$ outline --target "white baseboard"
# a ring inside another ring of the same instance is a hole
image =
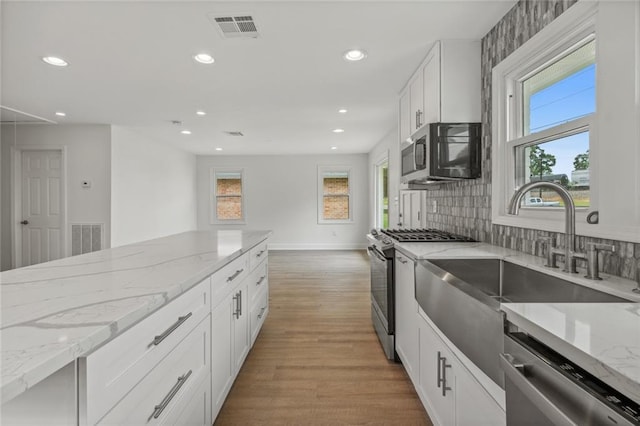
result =
[[[363,250],[367,247],[366,243],[273,243],[269,242],[268,245],[269,250],[344,250]]]

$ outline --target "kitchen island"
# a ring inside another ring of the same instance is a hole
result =
[[[239,282],[254,269],[266,270],[266,241],[271,231],[230,231],[193,231],[9,271],[0,274],[2,305],[0,336],[2,357],[1,387],[3,410],[10,407],[13,400],[32,389],[36,394],[39,384],[65,369],[74,374],[79,367],[73,363],[111,344],[146,318],[159,313],[185,293],[201,291],[208,310],[197,321],[208,319],[210,310],[233,290],[229,284]],[[228,264],[236,268],[224,279],[215,279],[216,272],[227,273]],[[76,384],[76,378],[65,375],[65,382],[71,386]],[[266,307],[262,306],[260,319],[264,319]],[[184,316],[196,318],[198,314],[194,311]],[[261,276],[260,284],[265,283],[266,276]],[[246,319],[247,337],[250,330]],[[241,314],[237,308],[233,314]]]

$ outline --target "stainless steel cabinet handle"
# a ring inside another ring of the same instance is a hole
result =
[[[439,351],[438,352],[438,363],[442,365],[441,370],[440,369],[438,370],[441,371],[441,376],[439,379],[439,384],[442,384],[442,397],[446,396],[446,391],[451,390],[452,390],[452,388],[447,386],[446,383],[447,382],[446,377],[446,369],[451,367],[451,364],[447,364],[446,361],[446,357],[442,357]]]
[[[266,307],[262,307],[260,312],[257,317],[259,319],[261,319],[263,317],[265,310],[266,312]]]
[[[186,315],[178,318],[177,322],[171,326],[161,334],[154,337],[153,345],[157,345],[159,344],[181,325],[190,317],[192,316],[192,312],[190,312]]]
[[[408,261],[401,258],[401,257],[397,257],[395,258],[403,264],[407,264],[408,262]]]
[[[367,248],[369,252],[383,262],[386,262],[386,259],[378,250],[371,246],[370,246]]]
[[[442,381],[441,376],[441,355],[439,350],[437,353],[437,386],[439,389]]]
[[[239,313],[238,317],[242,316],[242,290],[239,291],[238,303],[238,307]]]
[[[157,419],[168,405],[174,397],[190,376],[192,374],[192,370],[189,370],[188,372],[178,378],[176,383],[165,397],[160,404],[156,405],[153,412],[152,417]]]
[[[261,256],[265,251],[266,250],[261,250],[260,252],[256,254],[256,258],[261,257]]]
[[[262,283],[266,278],[266,276],[262,276],[256,283],[256,286],[258,286],[262,284]]]
[[[238,305],[239,306],[238,302],[239,298],[239,293],[236,293],[233,297],[234,302],[235,300],[235,306],[236,304],[233,314],[233,316],[237,319],[240,317]]]
[[[553,424],[561,426],[575,426],[574,422],[557,406],[531,382],[526,378],[526,366],[522,364],[517,363],[514,357],[509,354],[500,354],[499,362],[505,374],[505,377],[511,381],[527,398],[531,402],[550,419]]]
[[[19,223],[23,225],[28,225],[29,223],[29,221],[27,220],[23,220]]]
[[[227,282],[231,282],[232,281],[245,270],[243,269],[239,269],[241,270],[237,270],[234,274],[227,278]]]

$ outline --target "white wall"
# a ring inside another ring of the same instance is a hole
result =
[[[10,180],[11,172],[11,146],[34,145],[53,148],[66,147],[67,211],[67,254],[70,255],[70,223],[101,223],[105,224],[104,246],[109,248],[110,238],[110,159],[110,125],[55,125],[41,124],[27,125],[1,125],[2,171],[1,199],[2,203],[2,243],[1,266],[2,270],[11,269],[11,224],[10,219],[12,207]],[[81,180],[91,180],[91,188],[82,188],[80,184]]]
[[[366,154],[352,155],[230,156],[199,156],[197,160],[198,168],[198,229],[223,229],[227,227],[247,229],[268,229],[274,231],[270,241],[270,249],[349,249],[365,247],[365,236],[369,228],[369,179]],[[317,169],[319,165],[351,166],[354,203],[353,222],[345,224],[318,224],[317,205],[318,201],[317,176]],[[246,225],[221,225],[215,226],[210,224],[210,170],[214,167],[236,167],[244,169]]]
[[[112,220],[111,241],[112,247],[196,229],[196,156],[179,150],[163,143],[151,140],[138,134],[133,129],[112,125],[111,158],[112,191],[111,196],[111,214]]]
[[[389,228],[396,228],[398,221],[399,204],[400,162],[399,139],[398,128],[394,127],[369,153],[368,159],[369,175],[369,192],[371,196],[369,209],[370,213],[369,218],[369,228],[377,227],[375,224],[375,166],[383,156],[388,156],[389,167],[388,174],[389,214]]]

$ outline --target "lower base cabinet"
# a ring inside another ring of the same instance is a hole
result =
[[[212,383],[211,402],[213,416],[214,420],[220,410],[237,374],[249,351],[250,347],[249,313],[247,307],[247,282],[242,282],[212,311],[211,322],[212,337],[211,342],[211,379]]]
[[[420,358],[419,363],[420,376],[418,390],[419,395],[425,406],[434,425],[483,426],[498,426],[506,424],[505,412],[466,368],[438,335],[429,322],[423,317],[424,313],[420,311],[417,316],[419,327]]]

